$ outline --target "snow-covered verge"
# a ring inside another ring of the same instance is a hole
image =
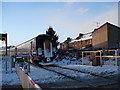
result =
[[[53,61],[54,64],[59,65],[78,65],[82,64],[82,58],[76,59],[76,57],[75,56],[71,57],[67,56],[63,56],[62,59],[57,58],[57,59]],[[84,65],[92,65],[92,62],[89,61],[87,57],[84,57]]]
[[[58,68],[50,67],[50,68],[55,70],[59,72],[59,71],[61,72],[63,71],[63,73],[68,75],[71,76],[78,77],[82,77],[82,79],[86,78],[87,79],[91,79],[96,78],[91,75],[89,75],[92,74],[106,77],[109,76],[117,75],[118,73],[118,66],[112,65],[113,62],[114,64],[114,59],[111,59],[107,61],[104,61],[105,66],[104,64],[101,68],[101,66],[92,66],[92,62],[90,62],[86,56],[84,59],[84,64],[86,65],[82,65],[82,58],[76,59],[75,55],[71,56],[73,57],[67,56],[61,56],[61,58],[57,58],[50,64],[53,64],[64,67],[74,69],[79,71],[86,72],[85,74],[83,73],[77,73],[73,71],[73,72],[66,69],[66,70],[62,70]],[[65,77],[54,73],[38,67],[35,67],[31,66],[31,70],[30,75],[33,79],[35,82],[40,83],[38,82],[44,83],[57,82],[62,80],[63,82],[66,78]],[[89,74],[87,73],[91,73]]]
[[[82,61],[82,57],[77,57],[75,53],[70,53],[73,55],[66,56],[62,55],[64,56],[57,56],[55,60],[53,62],[54,64],[62,66],[63,64],[63,66],[66,65],[80,65],[85,64],[83,65],[88,65],[92,66],[92,61],[89,60],[90,55],[85,55],[87,56],[83,58],[83,64]],[[115,58],[102,58],[102,61],[103,65],[115,65],[116,63]],[[118,58],[118,60],[119,62],[120,58]]]
[[[70,68],[77,70],[83,71],[84,72],[91,73],[96,75],[105,76],[111,76],[119,74],[118,73],[118,66],[108,65],[103,65],[102,67],[100,66],[95,66],[81,65],[68,65],[64,66],[61,67],[65,67]]]
[[[14,69],[12,73],[4,73],[6,72],[2,73],[2,85],[20,85],[20,81],[15,69]]]
[[[2,57],[0,57],[0,81],[2,86],[6,85],[4,86],[8,85],[12,86],[13,85],[20,85],[20,81],[15,69],[15,68],[10,69],[10,61],[9,63],[10,60],[7,61],[7,74],[6,71],[6,62],[3,58],[2,60]],[[11,71],[12,69],[12,73]]]
[[[119,66],[115,65],[116,63],[115,58],[107,58],[105,59],[107,60],[103,59],[103,63],[102,67],[100,66],[92,66],[92,62],[87,59],[89,58],[85,57],[84,58],[84,65],[82,65],[82,58],[78,58],[77,60],[75,54],[72,54],[71,58],[70,56],[61,56],[61,58],[58,58],[58,56],[54,62],[54,64],[60,66],[70,68],[84,72],[93,74],[103,76],[107,77],[105,76],[110,76],[119,74],[118,70]],[[118,60],[120,60],[119,57]]]

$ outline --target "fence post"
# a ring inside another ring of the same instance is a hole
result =
[[[115,64],[117,67],[117,57],[115,57]],[[115,56],[119,56],[116,54],[118,53],[118,49],[116,50],[115,51]]]
[[[83,53],[82,51],[82,66],[84,64],[84,60]]]
[[[103,65],[102,61],[101,52],[103,51],[100,51],[100,63],[102,68],[102,63]]]

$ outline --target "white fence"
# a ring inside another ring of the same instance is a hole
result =
[[[17,72],[18,75],[20,79],[22,87],[25,89],[39,90],[43,90],[29,77],[29,76],[24,70],[21,66],[20,68],[18,64],[15,64],[15,65]]]

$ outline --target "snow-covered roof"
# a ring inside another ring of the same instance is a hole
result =
[[[84,34],[81,38],[76,40],[76,39],[73,40],[69,43],[72,43],[76,41],[77,43],[77,41],[81,41],[85,40],[92,39],[92,33],[86,33],[88,34]]]

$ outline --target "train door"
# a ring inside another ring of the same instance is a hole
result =
[[[44,55],[46,59],[47,57],[47,61],[50,61],[50,57],[54,56],[52,54],[52,42],[51,44],[50,40],[45,40],[44,43]]]

